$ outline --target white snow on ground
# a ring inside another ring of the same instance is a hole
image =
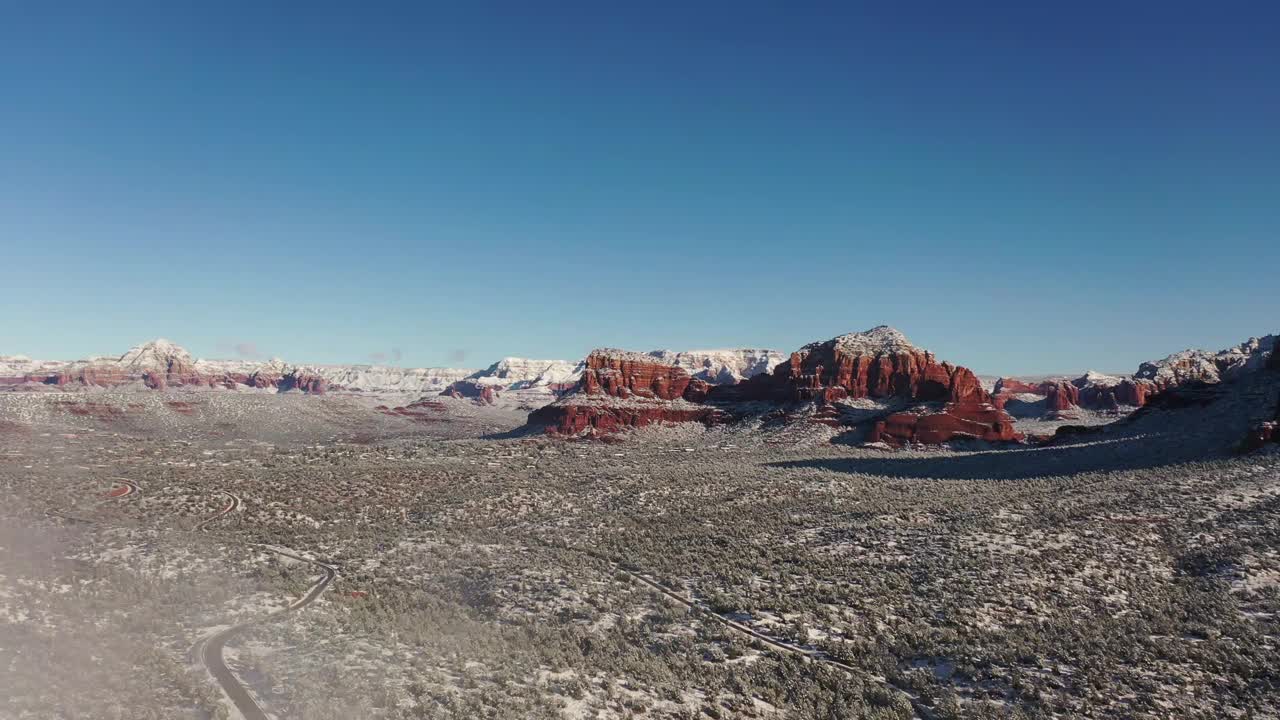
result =
[[[917,348],[909,341],[903,333],[894,328],[882,325],[863,332],[845,334],[831,340],[815,342],[804,346],[802,350],[811,351],[829,343],[834,343],[835,347],[843,353],[849,355],[916,352]]]

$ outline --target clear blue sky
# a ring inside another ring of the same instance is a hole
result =
[[[690,348],[747,345],[793,349],[804,342],[886,323],[941,355],[982,372],[1035,373],[1099,368],[1119,371],[1189,345],[1218,347],[1280,329],[1280,8],[1266,2],[980,3],[428,3],[101,2],[10,3],[0,18],[0,352],[74,358],[165,335],[203,356],[233,356],[237,344],[298,361],[361,362],[380,353],[408,365],[484,365],[503,355],[578,358],[593,346]]]

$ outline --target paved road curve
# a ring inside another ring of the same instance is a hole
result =
[[[322,575],[303,595],[288,606],[261,618],[232,626],[203,639],[193,647],[192,652],[208,670],[245,720],[269,720],[268,716],[248,690],[234,675],[227,666],[223,654],[227,642],[238,634],[251,627],[300,609],[312,603],[336,577],[336,567],[298,555],[285,549],[261,545],[253,546],[296,560],[313,565],[322,571]],[[210,522],[218,519],[242,506],[242,499],[228,491],[222,493],[230,499],[229,504],[215,515],[197,525],[197,529],[203,529]]]
[[[197,524],[194,529],[197,530],[203,530],[210,524],[224,517],[230,513],[237,511],[242,507],[243,501],[240,497],[232,493],[225,491],[221,491],[221,494],[228,498],[228,503],[222,510]]]

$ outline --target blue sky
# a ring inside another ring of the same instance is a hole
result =
[[[150,337],[167,336],[202,356],[234,356],[237,345],[303,362],[363,362],[382,355],[408,365],[484,365],[503,355],[579,358],[591,348],[766,346],[789,350],[811,340],[888,323],[944,357],[992,374],[1124,369],[1187,346],[1219,347],[1280,329],[1280,51],[1273,36],[1280,12],[1270,3],[1076,3],[1038,9],[1019,3],[802,4],[798,3],[65,3],[6,8],[0,32],[0,352],[59,358],[118,351]]]

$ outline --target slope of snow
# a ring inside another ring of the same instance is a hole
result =
[[[367,392],[396,392],[417,393],[438,392],[450,384],[471,374],[472,369],[435,368],[403,368],[362,365],[325,365],[312,366],[298,366],[311,374],[318,375],[332,384],[351,390]]]
[[[772,372],[773,368],[788,357],[782,352],[768,349],[743,349],[694,350],[675,352],[667,350],[654,350],[647,354],[667,364],[673,364],[682,367],[694,377],[715,384],[725,384],[736,383],[759,374]]]
[[[1118,376],[1101,373],[1093,370],[1089,370],[1074,382],[1078,387],[1091,386],[1111,388],[1118,385],[1126,379]]]
[[[285,363],[277,358],[266,363],[256,360],[223,360],[197,359],[194,364],[195,371],[202,375],[218,375],[223,374],[240,375],[250,375],[261,368],[272,363],[277,363],[281,367],[285,367]]]
[[[136,379],[150,372],[192,374],[211,379],[260,375],[277,378],[292,374],[317,376],[336,386],[355,391],[421,394],[436,393],[448,385],[473,373],[473,369],[429,368],[400,368],[364,365],[304,365],[288,363],[276,357],[268,361],[193,359],[189,352],[175,343],[164,339],[155,339],[131,348],[121,356],[94,357],[72,362],[41,362],[22,356],[0,356],[0,377],[19,378],[28,375],[36,376],[89,369],[114,373],[119,377]]]
[[[133,347],[113,362],[121,370],[132,375],[150,371],[188,370],[193,366],[193,359],[188,351],[168,340],[161,338]]]
[[[827,341],[814,342],[805,346],[801,349],[811,351],[830,343],[834,343],[835,348],[844,354],[851,355],[878,354],[883,353],[892,354],[918,351],[916,347],[908,340],[904,334],[892,327],[882,325],[863,332],[845,334]]]
[[[0,356],[0,376],[16,377],[31,374],[53,373],[67,367],[70,363],[66,361],[53,361],[35,360],[23,355],[14,355],[10,356]]]
[[[506,357],[486,369],[470,374],[467,379],[474,380],[479,384],[493,386],[509,390],[516,390],[555,385],[571,384],[577,381],[586,365],[583,361],[573,362],[562,360],[540,360],[512,357]]]
[[[1161,360],[1141,364],[1135,377],[1152,381],[1163,387],[1193,381],[1216,383],[1239,372],[1256,369],[1263,366],[1276,345],[1278,338],[1272,334],[1261,338],[1254,337],[1236,346],[1215,352],[1198,349],[1190,349],[1172,354]]]

